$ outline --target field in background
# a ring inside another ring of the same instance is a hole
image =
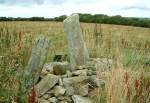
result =
[[[51,46],[48,55],[47,62],[51,62],[55,54],[61,53],[68,54],[66,35],[64,32],[63,23],[59,22],[0,22],[0,79],[1,77],[0,86],[1,84],[0,93],[0,100],[11,99],[12,96],[17,95],[14,91],[18,89],[16,86],[18,78],[26,65],[30,56],[31,49],[32,47],[33,39],[39,35],[46,35],[51,41]],[[121,65],[125,68],[131,68],[135,70],[141,68],[148,73],[150,70],[150,29],[146,28],[126,26],[111,25],[103,24],[81,23],[81,27],[85,43],[87,46],[89,51],[90,57],[96,57],[109,58],[118,61],[120,65]]]

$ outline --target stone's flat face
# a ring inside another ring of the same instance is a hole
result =
[[[72,98],[73,99],[73,103],[93,103],[93,101],[88,98],[77,95],[73,95]]]
[[[63,81],[64,85],[66,89],[66,94],[70,96],[74,94],[78,94],[84,96],[88,94],[88,85],[85,84],[87,83],[84,83],[87,79],[89,77],[85,76],[80,76],[76,77],[64,78]]]
[[[86,76],[79,76],[77,77],[64,78],[63,81],[63,82],[65,86],[74,84],[79,83],[80,83],[87,80],[89,78]]]
[[[72,96],[75,92],[74,88],[71,86],[67,86],[66,89],[66,95],[68,96]]]
[[[86,63],[89,58],[88,52],[83,40],[82,33],[81,35],[81,30],[79,20],[79,16],[78,14],[74,14],[70,16],[64,20],[64,26],[66,34],[67,34],[68,44],[70,55],[70,60],[71,66],[73,70],[77,67],[75,66],[84,65]]]
[[[87,96],[88,95],[88,91],[89,87],[88,89],[88,84],[83,84],[81,85],[77,85],[77,88],[76,93],[81,96]]]
[[[56,82],[57,83],[59,79],[59,77],[51,74],[49,74],[43,78],[35,87],[38,93],[38,96],[40,96],[44,94],[50,89],[55,86]]]

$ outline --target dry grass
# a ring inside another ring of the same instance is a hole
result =
[[[108,80],[107,87],[106,85],[107,91],[107,103],[146,103],[150,102],[149,100],[150,92],[150,82],[149,80],[145,80],[142,72],[130,70],[120,69],[114,69],[111,74]]]
[[[98,77],[101,78],[102,78],[106,80],[105,90],[103,90],[100,88],[94,92],[95,98],[95,103],[149,103],[150,101],[150,80],[145,77],[143,70],[141,70],[135,71],[131,69],[126,69],[120,68],[118,69],[114,69],[110,72],[105,72],[100,74],[99,72]]]

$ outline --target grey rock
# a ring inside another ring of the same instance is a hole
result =
[[[66,95],[70,96],[76,94],[83,96],[89,95],[88,94],[88,85],[86,84],[81,84],[77,83],[79,84],[67,86],[66,89]]]
[[[80,76],[76,77],[64,78],[63,81],[64,85],[66,89],[66,94],[70,96],[71,95],[75,94],[79,94],[86,95],[88,91],[87,87],[85,90],[85,87],[84,87],[81,89],[80,89],[82,86],[85,86],[86,83],[84,83],[87,79],[89,77],[85,76]]]
[[[64,77],[63,82],[65,86],[68,85],[79,83],[83,82],[83,81],[87,80],[88,77],[86,76],[79,76],[75,77],[65,78]]]
[[[59,103],[69,103],[66,101],[59,101]]]
[[[50,73],[47,71],[45,70],[47,69],[42,69],[40,76],[42,78],[46,76],[46,75]]]
[[[47,99],[49,98],[49,95],[48,94],[44,94],[42,97],[42,98]]]
[[[54,87],[54,86],[58,81],[59,77],[51,74],[49,74],[43,78],[35,87],[38,92],[38,96],[40,96],[44,94],[50,89],[53,87]]]
[[[95,79],[94,82],[97,87],[101,87],[104,88],[105,87],[106,81],[105,81],[101,79]]]
[[[72,77],[72,71],[71,73],[68,69],[67,73],[67,77]]]
[[[75,92],[75,91],[74,87],[70,86],[66,86],[66,95],[69,96],[73,95]]]
[[[84,70],[77,70],[72,72],[72,75],[77,76],[87,76],[87,71],[89,70],[85,69],[82,69]]]
[[[53,72],[53,63],[47,63],[49,64],[45,64],[43,68],[43,70],[48,72],[52,74]]]
[[[87,72],[87,76],[90,76],[98,74],[96,72],[96,71],[88,70]]]
[[[46,94],[53,95],[54,94],[54,90],[52,89],[51,89],[47,91]]]
[[[96,69],[95,64],[97,63],[93,63],[93,65],[88,65],[91,63],[84,65],[75,67],[78,69],[76,70],[81,70],[86,69],[96,71]]]
[[[86,65],[79,65],[81,66],[76,66],[76,69],[79,70],[86,69]]]
[[[87,97],[83,97],[78,95],[73,95],[72,98],[73,102],[76,103],[93,103],[93,101]]]
[[[57,103],[58,101],[59,100],[55,97],[52,97],[48,99],[49,103]]]
[[[66,73],[65,75],[61,75],[61,78],[67,78],[68,76]]]
[[[62,75],[66,74],[67,69],[71,68],[70,67],[68,62],[55,62],[53,65],[53,73],[56,75]]]
[[[72,14],[72,15],[65,19],[64,22],[64,28],[67,35],[68,45],[69,46],[70,60],[72,70],[75,70],[76,68],[76,66],[84,65],[87,61],[89,57],[89,55],[86,47],[84,43],[80,26],[79,21],[79,15],[77,14]]]
[[[40,99],[39,98],[38,103],[49,103],[49,101],[44,99]]]
[[[97,76],[95,75],[91,76],[88,78],[88,80],[89,84],[93,87],[99,87],[104,88],[106,83],[106,81],[102,79],[97,78]]]
[[[67,96],[60,96],[59,95],[58,100],[63,101],[71,102],[71,100],[72,102],[71,97]]]
[[[56,96],[60,96],[65,94],[66,89],[64,87],[60,86],[55,86],[54,91],[54,95]]]
[[[88,84],[82,84],[78,86],[75,93],[81,96],[87,96],[88,94]]]
[[[58,80],[59,86],[63,86],[63,83],[62,78],[59,78],[59,82]]]

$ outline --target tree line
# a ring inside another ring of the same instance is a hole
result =
[[[123,17],[119,15],[114,16],[110,16],[102,14],[94,14],[96,15],[88,14],[79,14],[80,20],[80,22],[95,23],[110,24],[125,25],[133,26],[144,27],[150,28],[150,18],[145,18],[129,17]],[[58,21],[62,22],[67,16],[65,15],[63,15],[58,17],[52,18],[36,17],[27,18],[23,18],[19,17],[18,18],[8,17],[0,17],[0,21]]]

